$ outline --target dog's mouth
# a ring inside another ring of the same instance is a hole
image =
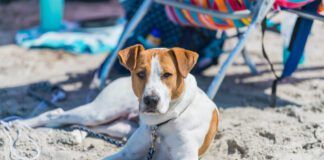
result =
[[[162,115],[165,113],[163,112],[158,108],[160,107],[156,107],[152,108],[144,106],[144,107],[140,109],[140,113],[146,115],[154,116],[155,115]]]
[[[157,115],[161,114],[157,108],[145,108],[143,109],[142,109],[141,113],[148,115]]]
[[[143,111],[142,113],[146,115],[160,115],[160,113],[156,111],[155,112],[149,111]]]

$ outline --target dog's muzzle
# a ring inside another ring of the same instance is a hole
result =
[[[156,95],[149,95],[151,96],[147,96],[143,97],[143,102],[145,105],[144,110],[143,108],[143,112],[152,113],[156,112],[157,111],[157,107],[159,103],[160,99],[160,97]]]

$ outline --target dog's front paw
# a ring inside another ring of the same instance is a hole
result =
[[[77,144],[81,144],[88,134],[87,133],[87,132],[79,130],[74,130],[70,132],[71,134],[75,139]]]

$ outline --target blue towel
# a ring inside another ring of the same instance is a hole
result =
[[[117,25],[102,28],[82,29],[78,29],[77,25],[73,25],[66,23],[64,29],[60,31],[56,32],[49,32],[43,33],[39,27],[35,27],[28,30],[22,30],[18,31],[15,38],[18,45],[28,48],[45,48],[60,49],[76,54],[94,54],[109,53],[114,49],[123,30],[126,20],[122,19],[118,21]]]

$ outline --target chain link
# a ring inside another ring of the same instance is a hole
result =
[[[146,160],[150,160],[153,159],[153,156],[156,150],[155,146],[157,138],[158,138],[157,132],[158,126],[153,126],[149,129],[151,129],[151,145],[147,154]]]
[[[116,139],[111,137],[106,136],[102,134],[94,132],[94,131],[86,127],[78,125],[74,125],[70,127],[70,129],[71,131],[76,130],[78,130],[86,132],[89,136],[101,139],[110,143],[117,146],[117,147],[121,147],[125,145],[126,141],[127,141],[126,138],[125,138],[121,140]],[[151,129],[151,145],[149,149],[146,157],[145,160],[152,160],[153,158],[153,156],[156,150],[155,145],[158,137],[157,132],[158,126],[152,126]]]
[[[120,140],[110,137],[104,135],[99,133],[97,133],[86,127],[78,125],[74,125],[70,127],[71,132],[73,130],[78,130],[86,132],[89,136],[101,139],[112,144],[118,146],[116,147],[120,147],[124,146],[127,140],[128,139],[124,138],[121,140]]]

